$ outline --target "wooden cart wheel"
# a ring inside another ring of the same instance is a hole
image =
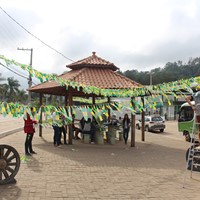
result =
[[[20,158],[19,154],[16,150],[16,149],[8,145],[0,145],[0,185],[8,183],[14,180],[14,178],[18,171],[20,166]]]

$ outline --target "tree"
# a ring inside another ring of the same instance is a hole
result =
[[[11,101],[15,100],[16,94],[18,91],[19,93],[19,89],[20,85],[18,80],[16,80],[12,77],[11,77],[7,79],[8,83],[8,90],[9,100]]]
[[[27,102],[28,96],[26,91],[24,90],[19,90],[16,94],[16,99],[15,100],[23,104],[26,104]]]
[[[0,72],[0,78],[0,82],[5,80],[5,78],[3,77],[1,77],[2,75]]]
[[[0,84],[0,100],[3,100],[4,98],[4,91],[5,93],[4,88],[4,84]],[[0,82],[5,81],[3,80],[7,80],[3,77],[1,77],[1,72],[0,74]]]
[[[2,84],[0,89],[1,99],[0,100],[5,101],[7,100],[8,92],[8,88],[9,90],[8,84]]]
[[[140,71],[140,72],[134,69],[123,72],[123,75],[143,85],[149,85],[150,83],[150,72],[152,75],[152,81],[153,85],[162,83],[176,81],[182,79],[187,79],[193,77],[200,76],[200,58],[198,57],[196,58],[190,58],[187,64],[183,64],[183,62],[179,60],[180,61],[174,62],[167,62],[163,68],[157,68],[153,69],[149,72],[150,71]]]

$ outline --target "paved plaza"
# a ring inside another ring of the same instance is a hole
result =
[[[4,137],[0,138],[0,144],[7,144],[12,146],[17,149],[21,157],[21,165],[18,173],[16,176],[17,184],[0,185],[0,200],[46,200],[56,200],[71,199],[75,200],[82,199],[117,199],[166,200],[187,200],[185,199],[199,200],[200,190],[200,173],[193,173],[193,179],[190,178],[190,171],[187,172],[185,187],[183,189],[183,181],[185,170],[185,151],[189,147],[189,143],[185,142],[181,134],[177,132],[177,122],[166,122],[167,128],[164,133],[146,133],[145,142],[141,142],[141,134],[139,130],[136,130],[136,147],[130,147],[130,140],[127,146],[121,141],[116,141],[116,145],[103,144],[105,145],[89,144],[84,144],[78,140],[74,140],[74,145],[64,145],[60,148],[53,146],[53,130],[49,128],[43,129],[43,138],[39,137],[37,131],[34,137],[33,142],[34,150],[39,154],[26,158],[24,156],[24,145],[25,135],[22,130]]]

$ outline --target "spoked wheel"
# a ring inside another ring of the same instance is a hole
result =
[[[0,145],[0,185],[8,183],[14,180],[14,178],[18,171],[20,166],[20,158],[19,154],[16,150],[16,149],[8,145]]]

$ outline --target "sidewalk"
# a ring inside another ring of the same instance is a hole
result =
[[[119,199],[141,199],[168,200],[175,199],[186,200],[191,199],[195,200],[199,199],[200,183],[200,174],[194,172],[193,177],[198,180],[190,179],[190,172],[188,171],[184,190],[182,187],[185,168],[185,152],[189,145],[181,136],[167,130],[162,134],[151,133],[146,132],[146,142],[141,142],[141,136],[138,130],[136,132],[136,148],[130,147],[130,140],[128,146],[119,140],[115,145],[104,144],[106,145],[86,144],[82,144],[79,140],[75,140],[73,145],[65,145],[60,148],[54,147],[52,143],[53,137],[53,129],[43,129],[43,136],[41,139],[36,132],[33,141],[33,145],[34,149],[38,154],[21,161],[20,169],[16,177],[17,183],[13,185],[8,185],[0,186],[0,199],[38,200],[87,199]],[[19,132],[0,139],[0,143],[10,145],[16,148],[20,155],[24,157],[24,144],[25,136],[22,130]],[[173,127],[172,122],[170,127]]]
[[[9,116],[3,117],[1,114],[0,116],[0,138],[4,137],[6,136],[20,131],[24,129],[23,128],[24,122],[22,118],[18,118],[8,117]]]

